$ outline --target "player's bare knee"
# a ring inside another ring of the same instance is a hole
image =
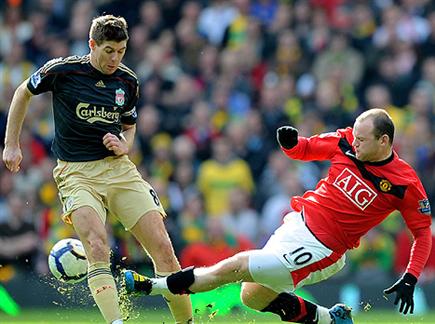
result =
[[[261,311],[267,306],[277,297],[277,293],[268,288],[265,287],[254,282],[243,282],[240,297],[243,304],[253,309]]]
[[[257,301],[252,295],[241,295],[241,300],[244,305],[250,308],[255,310],[260,311],[264,308],[264,304],[262,303],[258,303],[258,299]]]
[[[242,288],[240,295],[240,298],[243,304],[248,307],[255,309],[255,298],[251,292],[246,289],[243,288],[243,285]]]
[[[251,283],[245,283],[245,281],[242,285],[240,294],[240,298],[243,304],[248,307],[255,309],[256,309],[256,305],[255,298],[256,300],[255,293],[255,288],[254,290]]]

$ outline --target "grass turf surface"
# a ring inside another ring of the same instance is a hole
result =
[[[0,323],[4,324],[21,323],[58,324],[67,323],[71,324],[100,323],[104,323],[101,316],[97,310],[77,309],[52,308],[48,309],[23,310],[19,316],[12,317],[0,312]],[[380,311],[371,310],[367,312],[361,312],[354,315],[354,320],[356,324],[370,323],[385,324],[390,324],[407,323],[411,324],[430,323],[435,323],[435,311],[422,315],[403,316],[396,312]],[[242,311],[223,316],[206,314],[195,316],[195,323],[225,323],[229,324],[236,323],[280,323],[279,317],[273,315]],[[156,323],[174,323],[168,311],[161,309],[156,310],[150,309],[140,309],[135,316],[136,318],[128,320],[125,324]]]

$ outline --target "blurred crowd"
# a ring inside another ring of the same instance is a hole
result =
[[[287,124],[294,125],[304,137],[352,125],[355,117],[367,108],[382,107],[388,110],[396,124],[395,150],[418,171],[433,206],[435,198],[435,7],[430,0],[384,0],[362,1],[352,0],[206,0],[200,1],[164,0],[154,1],[132,0],[5,0],[0,3],[0,143],[3,143],[8,108],[15,88],[34,71],[51,58],[88,54],[88,28],[93,17],[105,13],[124,16],[129,24],[130,39],[124,63],[136,72],[141,83],[135,147],[130,155],[143,175],[155,187],[168,214],[166,223],[182,265],[209,265],[240,250],[262,246],[290,209],[290,198],[314,187],[328,166],[327,162],[301,163],[289,160],[279,149],[275,139],[275,128]],[[0,280],[8,280],[20,266],[39,273],[47,273],[46,254],[57,240],[74,235],[73,229],[60,221],[61,208],[52,175],[55,162],[50,150],[53,128],[50,94],[33,97],[22,132],[21,143],[24,156],[20,172],[13,175],[0,165]],[[348,271],[373,278],[372,273],[388,275],[404,271],[411,241],[398,214],[364,237],[359,250],[350,252]],[[142,267],[151,265],[141,248],[119,224],[109,219],[114,258],[117,264]],[[423,279],[430,280],[435,276],[435,257],[433,252]]]

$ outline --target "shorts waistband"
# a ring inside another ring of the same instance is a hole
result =
[[[341,255],[343,255],[345,251],[337,251],[332,248],[326,244],[320,239],[319,238],[311,229],[305,220],[304,212],[303,210],[299,212],[304,223],[306,227],[309,231],[316,239],[320,243],[326,248],[337,253]]]

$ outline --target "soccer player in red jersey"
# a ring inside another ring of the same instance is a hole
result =
[[[340,129],[335,132],[316,135],[309,138],[298,136],[298,130],[290,126],[280,127],[277,131],[277,139],[284,153],[290,158],[304,161],[329,160],[331,164],[327,177],[321,180],[313,191],[308,191],[301,197],[292,197],[291,204],[294,211],[286,216],[284,224],[275,231],[263,249],[239,253],[210,267],[185,269],[168,277],[150,279],[128,270],[123,274],[127,291],[140,291],[153,295],[170,291],[175,294],[193,293],[210,290],[230,282],[243,281],[241,298],[246,305],[256,310],[278,314],[283,321],[324,324],[346,324],[353,323],[348,306],[338,304],[329,309],[305,300],[292,293],[295,289],[325,280],[343,268],[346,250],[357,247],[362,236],[385,219],[394,210],[400,211],[408,228],[415,237],[408,265],[403,276],[389,288],[384,290],[385,294],[397,293],[394,304],[400,303],[399,312],[413,313],[414,303],[413,298],[414,288],[431,251],[431,210],[425,191],[413,168],[400,158],[393,149],[394,127],[393,121],[384,109],[370,109],[358,116],[352,128]]]

